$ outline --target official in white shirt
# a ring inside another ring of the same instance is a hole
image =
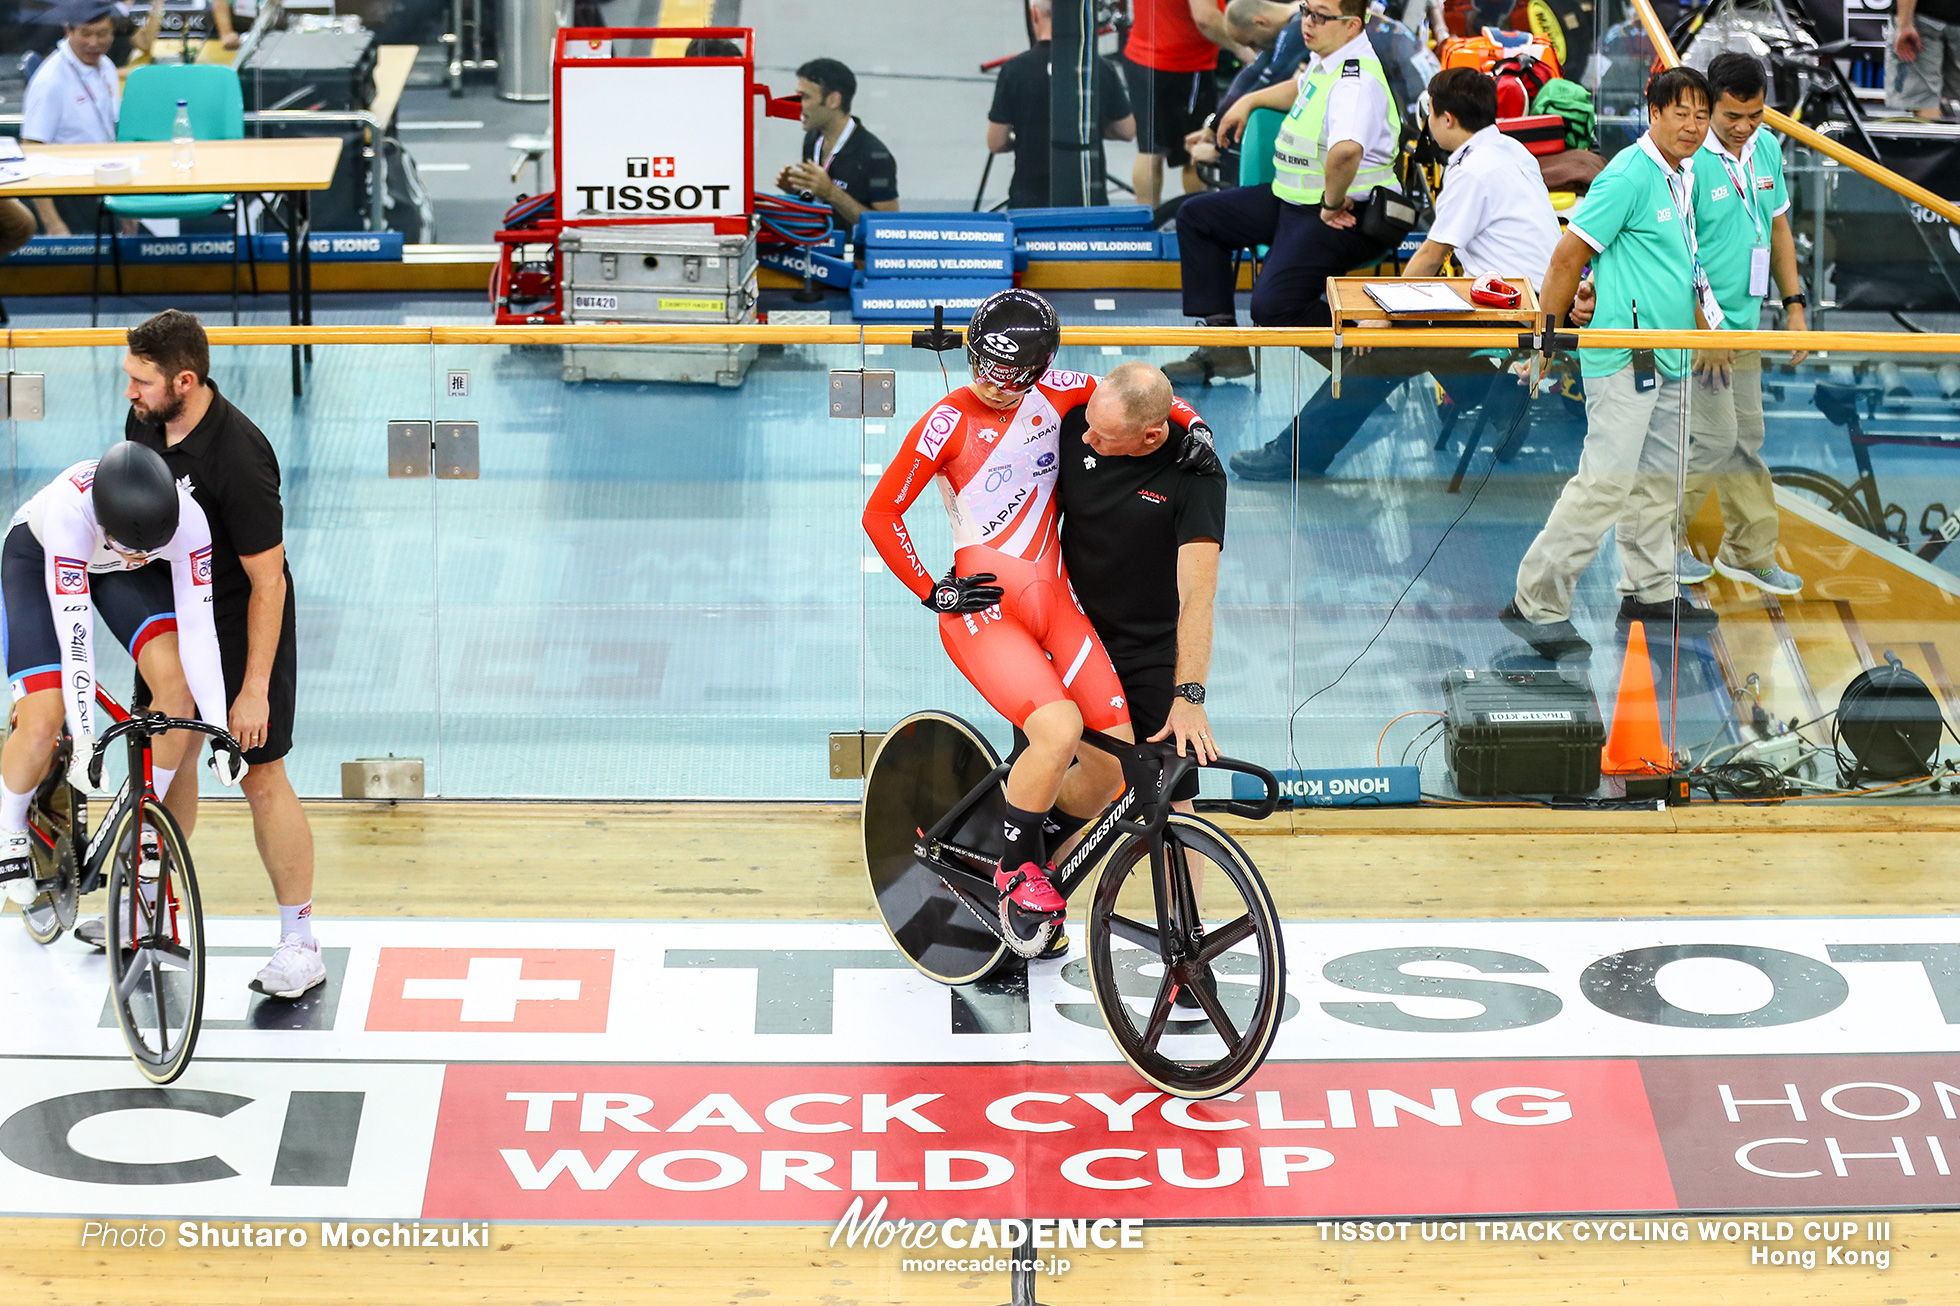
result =
[[[1467,276],[1526,277],[1536,289],[1559,238],[1559,226],[1535,158],[1518,142],[1498,131],[1495,83],[1486,73],[1457,67],[1432,77],[1426,97],[1430,135],[1450,154],[1428,238],[1403,270],[1404,278],[1435,278],[1453,253]],[[1331,384],[1324,383],[1292,423],[1267,445],[1233,454],[1231,470],[1248,480],[1319,479],[1376,408],[1410,377],[1432,373],[1460,406],[1484,403],[1495,375],[1495,360],[1473,357],[1466,349],[1376,349],[1344,362],[1342,395],[1333,397]],[[1505,393],[1489,406],[1487,422],[1498,433],[1513,428],[1527,396],[1520,385],[1515,395]],[[1301,434],[1296,458],[1294,430]]]
[[[119,113],[120,81],[115,65],[106,57],[114,38],[114,5],[108,0],[73,0],[60,12],[66,35],[35,71],[23,98],[21,137],[24,144],[84,144],[114,142]],[[71,235],[69,221],[93,212],[98,202],[92,199],[65,202],[59,210],[51,197],[34,197],[34,207],[47,235]]]
[[[1246,186],[1191,196],[1177,214],[1184,312],[1208,325],[1236,325],[1234,252],[1251,245],[1270,246],[1250,296],[1251,319],[1258,326],[1326,326],[1331,320],[1324,298],[1325,280],[1387,254],[1387,248],[1362,234],[1359,221],[1377,186],[1394,186],[1396,149],[1402,124],[1381,63],[1365,32],[1369,0],[1306,0],[1300,19],[1312,55],[1297,77],[1240,97],[1220,119],[1215,133],[1222,148],[1239,138],[1249,113],[1260,107],[1287,111],[1274,150],[1271,186]],[[1251,356],[1245,347],[1206,347],[1163,369],[1175,383],[1195,384],[1252,374]]]

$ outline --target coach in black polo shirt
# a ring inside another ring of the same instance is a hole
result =
[[[241,784],[252,811],[255,837],[278,900],[281,918],[279,946],[252,986],[274,996],[296,998],[326,978],[312,930],[313,841],[307,819],[286,773],[283,758],[291,748],[295,697],[295,600],[284,548],[279,466],[272,447],[260,430],[222,395],[209,376],[209,342],[196,316],[169,309],[128,331],[124,370],[129,379],[126,436],[156,449],[205,513],[211,527],[213,599],[232,733],[244,747],[250,769]],[[197,767],[183,763],[165,801],[188,837],[196,823]]]
[[[1063,416],[1058,484],[1063,557],[1074,589],[1119,673],[1138,739],[1172,738],[1181,750],[1189,743],[1207,761],[1218,756],[1203,703],[1211,649],[1213,602],[1225,524],[1226,478],[1219,470],[1200,472],[1179,467],[1178,450],[1185,444],[1186,426],[1173,419],[1171,382],[1153,365],[1139,361],[1121,364],[1105,377],[1088,403]],[[1194,769],[1172,795],[1186,812],[1200,785]]]
[[[899,209],[895,159],[883,143],[850,114],[857,83],[852,71],[836,59],[820,58],[805,63],[797,71],[797,93],[802,106],[801,121],[806,131],[800,161],[781,170],[775,185],[791,194],[807,193],[832,207],[839,227],[852,228],[865,210],[892,211]]]

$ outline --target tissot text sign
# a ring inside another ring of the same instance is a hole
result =
[[[624,66],[581,62],[560,68],[559,129],[560,215],[567,219],[710,218],[746,211],[746,73],[742,67]]]

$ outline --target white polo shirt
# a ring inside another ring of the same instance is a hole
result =
[[[1526,277],[1538,289],[1561,233],[1537,160],[1524,146],[1492,125],[1479,130],[1450,156],[1428,238],[1453,247],[1466,274],[1474,277],[1489,274]]]
[[[23,101],[21,138],[48,144],[112,143],[116,138],[120,83],[116,68],[105,55],[92,66],[80,62],[63,39],[42,63],[27,86]]]
[[[1330,148],[1341,141],[1354,141],[1363,147],[1362,169],[1384,166],[1394,160],[1398,138],[1389,125],[1389,96],[1386,88],[1357,69],[1352,75],[1336,76],[1326,112],[1324,139]],[[1340,73],[1345,62],[1358,59],[1379,63],[1378,57],[1364,30],[1331,55],[1310,57],[1298,75],[1297,85],[1304,90],[1307,76],[1317,73]],[[1356,187],[1347,193],[1359,204],[1372,194],[1372,187]]]

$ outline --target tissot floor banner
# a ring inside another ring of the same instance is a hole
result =
[[[561,67],[559,117],[560,216],[568,220],[701,219],[738,214],[746,211],[746,72],[740,67],[624,66],[582,61]]]
[[[1946,918],[1290,922],[1288,1000],[1272,1059],[1237,1094],[1193,1104],[1156,1092],[1116,1057],[1079,955],[999,982],[948,990],[913,972],[871,922],[333,921],[326,934],[329,983],[300,1003],[269,1002],[245,988],[265,949],[263,921],[211,920],[210,1005],[196,1063],[169,1089],[146,1086],[122,1054],[101,957],[65,938],[43,949],[18,930],[0,930],[0,989],[14,1014],[0,1059],[0,1211],[22,1215],[834,1223],[858,1197],[907,1218],[1013,1217],[1288,1220],[1960,1208],[1960,921]],[[1157,982],[1139,965],[1122,971],[1138,1002]]]

